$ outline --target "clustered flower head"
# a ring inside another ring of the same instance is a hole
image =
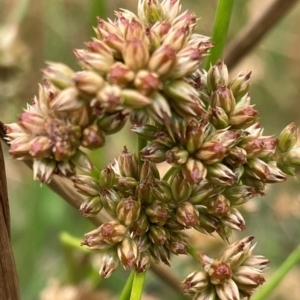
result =
[[[104,278],[109,277],[118,265],[140,272],[146,271],[152,262],[170,264],[171,255],[187,254],[188,240],[184,230],[191,228],[205,234],[215,233],[228,242],[233,230],[245,230],[245,222],[238,207],[256,196],[264,194],[266,184],[282,182],[300,165],[300,149],[296,148],[297,130],[294,123],[287,126],[277,138],[263,135],[263,129],[258,121],[258,112],[250,102],[249,88],[251,72],[242,72],[230,80],[226,65],[220,60],[206,72],[199,69],[202,59],[213,45],[207,37],[195,33],[196,15],[186,12],[181,13],[180,0],[138,0],[138,15],[126,10],[117,11],[115,21],[99,19],[95,31],[97,37],[86,43],[86,49],[74,50],[83,71],[75,72],[63,64],[50,62],[44,71],[45,79],[38,95],[20,116],[18,123],[7,124],[7,138],[11,145],[10,154],[17,159],[34,159],[34,177],[44,182],[49,182],[54,174],[72,177],[76,190],[87,197],[79,209],[84,216],[94,216],[104,209],[113,217],[111,221],[86,234],[83,245],[103,253],[100,275]],[[204,270],[192,272],[184,282],[184,291],[195,295],[195,299],[217,299],[226,300],[250,297],[254,289],[263,282],[262,271],[269,261],[260,256],[252,256],[252,236],[230,245],[216,261],[202,254],[200,259]],[[122,129],[129,118],[132,130],[148,144],[137,154],[130,152],[125,146],[120,156],[102,170],[90,172],[93,167],[83,148],[92,150],[104,146],[106,135],[115,133]],[[162,178],[156,164],[166,161],[171,167]],[[86,172],[82,174],[75,173],[77,168]]]

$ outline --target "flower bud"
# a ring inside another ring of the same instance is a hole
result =
[[[129,177],[138,178],[138,168],[139,170],[138,160],[136,155],[131,153],[128,151],[126,145],[123,149],[121,156],[119,156],[118,160],[121,174],[123,175],[121,176]]]
[[[235,107],[235,99],[233,95],[231,90],[226,87],[228,86],[220,86],[212,95],[211,103],[211,107],[214,108],[219,107],[223,109],[227,115],[230,115],[233,111]]]
[[[282,153],[288,152],[289,151],[293,148],[297,141],[298,131],[298,130],[295,123],[293,122],[284,128],[281,132],[278,139],[279,141],[278,146],[278,150]]]
[[[210,68],[207,74],[207,86],[209,91],[212,92],[216,91],[220,86],[227,86],[228,84],[228,78],[229,78],[227,66],[225,65],[223,61],[219,60],[220,61],[217,61],[215,65]]]
[[[76,72],[73,77],[74,82],[76,87],[81,93],[90,95],[94,95],[102,88],[104,84],[104,80],[103,79],[100,75],[95,72],[91,71],[82,71],[80,72]]]
[[[254,178],[255,179],[264,181],[268,178],[270,174],[270,170],[268,164],[261,160],[257,158],[255,158],[253,159],[248,161],[247,165],[245,167],[245,173],[246,175]]]
[[[271,162],[268,165],[269,170],[270,174],[267,176],[266,183],[273,183],[282,182],[286,181],[287,177],[276,165]]]
[[[219,194],[215,196],[208,199],[207,202],[207,209],[209,213],[217,217],[222,217],[227,215],[230,211],[230,204],[229,200],[225,198],[222,194]]]
[[[95,124],[88,126],[83,131],[82,141],[81,142],[83,146],[92,150],[96,149],[100,147],[104,146],[105,142],[105,136],[102,130]]]
[[[72,162],[68,160],[68,161],[57,162],[56,164],[56,168],[55,173],[61,175],[65,176],[66,177],[70,177],[75,175],[76,171],[75,167]]]
[[[107,112],[114,113],[118,107],[122,104],[123,104],[123,100],[121,96],[121,90],[119,86],[115,85],[110,85],[106,84],[102,89],[100,89],[95,98],[94,97],[90,104],[92,106],[94,110],[99,110],[99,112]]]
[[[210,234],[216,231],[220,226],[219,227],[219,222],[217,218],[208,213],[207,208],[204,206],[197,205],[199,206],[197,207],[200,215],[199,219],[201,224],[194,226],[195,229],[200,232],[206,234]]]
[[[74,71],[64,64],[52,62],[47,62],[48,66],[47,68],[42,70],[47,80],[48,80],[55,86],[60,89],[64,89],[73,85],[72,79],[74,72]]]
[[[284,154],[282,157],[283,162],[288,166],[295,167],[299,167],[300,165],[300,148],[293,148],[293,149]]]
[[[163,20],[164,19],[164,15],[160,2],[157,0],[153,0],[149,1],[145,0],[139,0],[138,7],[138,15],[141,20],[147,24],[148,22],[151,26],[152,25]]]
[[[163,87],[159,79],[157,74],[154,72],[150,72],[146,70],[141,70],[137,72],[137,73],[134,80],[134,84],[135,86],[141,93],[146,95],[151,93],[152,91],[159,90]]]
[[[194,226],[199,224],[199,213],[195,206],[188,202],[183,202],[177,207],[176,214],[176,220],[186,228],[190,228]]]
[[[150,224],[148,218],[146,214],[140,214],[140,215],[137,221],[133,223],[132,228],[132,232],[134,237],[139,236],[143,236],[149,230]]]
[[[223,192],[225,197],[229,200],[232,206],[240,205],[245,203],[249,200],[255,197],[257,193],[256,193],[255,189],[251,186],[241,185],[234,185],[226,188],[224,192]]]
[[[103,206],[100,200],[100,197],[98,196],[95,197],[84,201],[80,206],[79,211],[86,217],[92,217],[98,214],[101,210]]]
[[[151,181],[145,180],[146,181],[142,181],[138,186],[136,190],[135,197],[145,206],[149,205],[154,202],[153,194],[152,193],[153,185]]]
[[[244,219],[238,210],[234,208],[231,208],[231,210],[229,214],[228,215],[221,218],[221,222],[225,225],[235,230],[242,231],[246,228]]]
[[[133,194],[138,184],[138,182],[132,177],[121,177],[116,180],[115,185],[116,189],[121,192],[124,196],[128,195],[128,196]]]
[[[139,109],[149,105],[152,102],[151,99],[145,96],[139,92],[135,90],[131,89],[123,89],[121,92],[121,96],[123,99],[123,105],[126,107],[134,109]]]
[[[188,200],[192,192],[192,186],[189,182],[185,180],[181,172],[178,172],[173,174],[170,180],[170,185],[173,198],[175,202],[180,203],[178,202],[183,202]]]
[[[169,104],[165,98],[161,93],[155,92],[151,94],[151,98],[152,102],[149,106],[149,113],[152,118],[159,123],[163,125],[164,124],[168,124],[170,123],[170,119],[172,115],[171,110]]]
[[[161,3],[161,6],[164,13],[164,19],[165,19],[171,22],[172,21],[173,21],[181,9],[180,1],[178,0],[166,0]]]
[[[122,240],[121,244],[118,245],[117,249],[117,253],[119,258],[122,263],[123,267],[126,269],[131,269],[134,265],[139,256],[139,253],[137,245],[133,239],[129,238],[126,238]]]
[[[235,282],[231,279],[227,280],[229,281],[226,281],[222,284],[216,285],[215,288],[217,295],[219,298],[220,299],[240,299],[240,294],[237,286]]]
[[[223,144],[219,142],[209,141],[204,143],[203,143],[200,149],[195,153],[195,157],[202,161],[206,164],[212,164],[220,162],[225,156],[227,151],[227,148],[223,146]]]
[[[247,161],[247,153],[245,149],[235,146],[231,148],[227,154],[225,160],[230,166],[234,167],[238,167],[245,164]]]
[[[97,124],[107,135],[116,133],[122,129],[126,123],[129,114],[124,111],[122,111],[118,110],[118,111],[111,113],[105,113],[100,119]]]
[[[228,127],[229,125],[229,120],[228,116],[224,110],[220,107],[216,107],[210,109],[209,119],[211,123],[215,128],[219,129],[223,129]]]
[[[92,169],[92,164],[88,156],[88,155],[83,152],[79,150],[77,150],[75,154],[70,158],[70,160],[75,166],[76,167],[85,172],[90,172]]]
[[[236,77],[232,79],[230,83],[229,82],[229,86],[232,91],[237,102],[244,96],[246,95],[249,89],[250,83],[251,71],[246,73],[242,72],[238,73]]]
[[[116,179],[116,175],[114,171],[111,166],[112,165],[109,165],[101,170],[98,181],[99,184],[102,189],[108,189],[112,188],[115,183]]]
[[[182,169],[182,173],[185,179],[189,182],[193,184],[198,184],[206,177],[207,171],[205,167],[201,161],[192,158],[188,158],[186,162],[186,163]]]
[[[208,271],[209,276],[210,278],[210,282],[215,285],[221,285],[228,281],[232,276],[232,271],[229,265],[223,262],[216,260],[211,264],[211,265]]]
[[[29,152],[32,157],[39,159],[47,157],[49,157],[51,153],[51,141],[48,137],[44,136],[37,136],[36,138],[32,139],[30,143],[31,143],[30,151]]]
[[[246,266],[252,267],[256,269],[263,270],[265,269],[270,262],[270,261],[263,256],[259,255],[253,256],[252,254],[251,256],[244,261],[243,260],[243,265]]]
[[[196,293],[200,293],[206,290],[209,282],[208,281],[208,277],[206,272],[200,271],[194,271],[188,275],[182,283],[183,287],[183,292],[185,293],[189,293],[193,294]],[[210,299],[208,300],[214,300],[212,299],[208,298]]]
[[[250,291],[252,291],[260,285],[264,283],[265,281],[264,277],[262,275],[262,271],[252,267],[246,266],[240,266],[240,267],[236,269],[233,276],[233,279],[239,287],[239,285],[243,286],[243,290],[247,290],[251,293]]]
[[[173,166],[179,166],[185,164],[186,160],[187,161],[189,154],[187,151],[183,149],[178,147],[174,147],[166,152],[166,161]]]
[[[106,251],[102,257],[101,266],[100,270],[99,271],[99,275],[104,279],[110,277],[112,274],[117,268],[119,264],[119,260],[116,251],[115,251],[110,250]]]
[[[163,245],[168,241],[170,237],[170,233],[169,232],[166,228],[161,226],[151,225],[149,230],[148,232],[148,236],[152,243],[158,246],[162,246]]]
[[[157,142],[153,141],[147,146],[141,150],[141,156],[143,160],[148,160],[154,163],[159,163],[165,161],[167,148],[161,144]]]
[[[139,136],[144,139],[148,141],[151,141],[155,139],[156,134],[159,129],[159,128],[153,125],[147,124],[146,124],[143,126],[133,125],[131,128],[131,130],[137,134]]]
[[[169,124],[165,124],[165,125],[170,137],[171,137],[174,142],[177,140],[175,139],[183,140],[186,138],[187,120],[187,119],[178,115],[174,112],[172,112],[172,114],[171,119]]]
[[[227,167],[224,164],[218,163],[215,164],[207,166],[207,175],[206,177],[208,181],[218,185],[226,186],[230,186],[234,184],[236,180],[236,177],[232,170]]]
[[[159,179],[160,177],[159,172],[157,168],[156,164],[153,163],[148,161],[144,161],[142,164],[140,174],[140,181],[149,180]]]
[[[147,65],[149,58],[149,53],[148,48],[146,42],[137,38],[133,38],[131,39],[126,41],[126,42],[123,48],[122,54],[124,61],[125,65],[129,67],[129,69],[130,69],[136,72],[142,69]]]
[[[230,114],[229,119],[229,124],[234,127],[243,129],[248,127],[256,122],[257,118],[258,111],[253,108],[253,106],[246,106],[248,107],[243,107],[237,108]]]
[[[162,262],[168,266],[170,267],[170,260],[171,254],[169,250],[164,246],[160,246],[156,245],[154,246],[149,248],[150,252],[152,256],[152,257],[156,263],[160,263]]]
[[[21,128],[18,129],[18,131],[14,131],[14,133],[21,131],[21,129],[22,128],[26,133],[37,135],[42,135],[46,134],[45,123],[45,119],[41,114],[34,111],[24,111],[18,118],[18,124]],[[7,132],[9,127],[10,131],[12,127],[7,126]],[[10,132],[7,133],[11,135],[9,136],[12,136]]]
[[[120,221],[122,223],[127,227],[128,227],[134,223],[139,217],[141,208],[141,204],[140,202],[135,200],[131,197],[127,197],[129,198],[122,198],[120,202],[118,204],[116,208],[116,215],[117,217]]]
[[[45,159],[38,160],[34,160],[33,163],[33,176],[34,180],[38,179],[40,182],[44,183],[48,183],[50,182],[52,178],[52,174],[54,173],[56,166],[56,162],[51,159],[43,158]]]
[[[152,223],[154,223],[160,226],[163,226],[166,222],[169,216],[169,214],[168,205],[163,203],[155,202],[154,202],[145,209],[145,212],[148,217],[149,221]]]
[[[116,192],[112,190],[105,189],[101,192],[100,197],[101,195],[101,201],[106,211],[113,216],[116,216],[116,210],[117,206],[121,199],[117,192]]]
[[[142,252],[136,262],[135,261],[134,269],[136,272],[141,273],[145,272],[149,269],[151,264],[150,259],[150,255],[146,252]]]
[[[206,181],[207,180],[203,180],[200,184],[195,184],[193,187],[193,189],[191,195],[189,199],[189,202],[194,205],[200,204],[211,195],[214,193],[214,186]]]
[[[162,180],[155,180],[154,187],[151,192],[152,192],[154,198],[163,203],[167,203],[171,201],[173,199],[172,196],[171,190],[169,185],[166,181]]]

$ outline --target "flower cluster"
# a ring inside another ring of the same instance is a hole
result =
[[[258,112],[250,102],[249,88],[251,72],[242,72],[230,80],[226,65],[220,60],[206,72],[199,70],[200,62],[213,45],[207,37],[195,33],[196,16],[187,12],[180,14],[181,6],[179,0],[163,0],[161,4],[156,0],[140,0],[137,15],[125,10],[117,11],[115,21],[99,19],[95,30],[97,38],[87,43],[85,50],[74,50],[83,71],[76,72],[61,63],[52,63],[44,70],[45,82],[40,88],[40,93],[20,116],[18,123],[7,124],[7,138],[11,145],[10,154],[17,159],[33,159],[34,177],[48,183],[54,173],[72,178],[75,188],[86,197],[79,210],[86,216],[94,216],[104,208],[113,220],[86,234],[83,244],[104,254],[100,274],[105,279],[121,264],[124,268],[142,272],[146,271],[152,262],[170,264],[171,255],[188,254],[188,240],[183,230],[193,228],[205,234],[216,233],[227,242],[233,230],[244,231],[245,222],[237,207],[258,195],[264,194],[266,184],[285,181],[288,175],[294,175],[296,167],[300,166],[300,149],[296,148],[297,130],[294,123],[287,126],[277,138],[263,135],[263,129],[258,121]],[[261,273],[269,261],[260,256],[252,256],[252,236],[230,246],[217,261],[201,255],[204,271],[194,271],[184,282],[186,293],[195,294],[195,299],[237,299],[250,296],[255,288],[264,281]],[[98,173],[94,170],[88,156],[82,151],[82,147],[92,150],[105,145],[105,137],[122,129],[128,118],[134,131],[147,145],[137,154],[131,153],[125,146],[120,157]],[[166,161],[171,167],[162,178],[156,164]],[[86,175],[77,175],[76,168],[86,171]]]

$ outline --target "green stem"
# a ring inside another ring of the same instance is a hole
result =
[[[132,270],[127,280],[125,285],[119,298],[119,300],[129,300],[132,288],[133,280],[134,280],[135,272]]]
[[[234,0],[219,0],[218,3],[215,16],[212,34],[212,42],[214,43],[214,47],[211,50],[210,54],[207,58],[205,64],[205,69],[208,70],[218,59],[222,58],[223,53],[226,41],[227,34],[230,22],[233,6]]]
[[[130,300],[140,300],[142,295],[146,272],[142,272],[144,273],[135,273],[134,280],[133,279],[132,289],[131,293]]]
[[[62,232],[59,237],[60,240],[62,244],[70,247],[82,251],[80,252],[91,253],[93,252],[88,249],[82,246],[81,245],[82,240],[74,237],[70,235],[70,234],[66,232]]]
[[[298,263],[300,263],[300,244],[289,256],[283,263],[275,273],[258,292],[254,294],[251,300],[262,300],[267,299],[270,293],[277,287],[280,282],[291,269]]]
[[[175,167],[171,167],[165,174],[163,178],[163,180],[167,181],[171,176],[171,175],[180,169],[180,168]]]

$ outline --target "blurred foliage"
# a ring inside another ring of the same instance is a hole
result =
[[[12,73],[8,73],[9,69],[0,64],[0,119],[6,123],[13,122],[22,109],[37,91],[37,84],[41,79],[40,69],[45,68],[44,60],[63,62],[76,69],[76,61],[71,49],[83,47],[83,42],[88,40],[93,33],[91,29],[96,23],[96,14],[113,18],[113,10],[119,7],[134,9],[138,0],[117,1],[91,0],[54,0],[48,1],[32,0],[22,24],[18,35],[9,52]],[[85,232],[92,229],[93,225],[47,188],[31,180],[31,172],[21,163],[14,161],[7,155],[6,164],[11,205],[13,245],[20,281],[22,300],[39,300],[41,292],[47,285],[47,291],[56,284],[47,283],[51,278],[55,278],[67,284],[68,266],[63,248],[59,241],[60,231],[66,231],[72,235],[82,238]],[[281,23],[276,25],[263,41],[230,73],[234,75],[241,70],[253,70],[251,94],[252,100],[259,112],[266,134],[278,134],[281,128],[293,121],[300,127],[300,58],[299,54],[300,42],[299,30],[300,26],[300,6],[298,5]],[[267,197],[261,197],[246,206],[247,229],[238,236],[254,235],[258,244],[255,252],[268,257],[271,261],[268,278],[300,242],[300,188],[299,181],[292,178],[285,183],[270,189]],[[256,18],[271,1],[250,0],[246,1],[236,1],[229,33],[229,40],[234,38],[241,28]],[[188,9],[200,16],[197,29],[201,34],[210,35],[217,0],[182,0],[183,10]],[[108,139],[106,148],[93,153],[92,157],[100,169],[119,153],[120,149],[126,144],[129,149],[134,149],[135,141],[132,134],[124,134],[125,130],[120,134]],[[109,280],[101,281],[97,275],[97,263],[93,263],[93,255],[86,258],[96,267],[90,275],[95,287],[102,291],[109,291],[110,295],[120,293],[128,273],[121,270],[113,275]],[[286,299],[294,300],[299,299],[300,288],[296,281],[300,276],[300,266],[287,277],[269,299],[281,300]],[[146,299],[181,299],[151,274],[148,274],[145,289]],[[18,1],[0,0],[0,23],[0,27],[7,23],[9,14],[19,3]],[[185,258],[175,258],[173,269],[176,274],[181,277],[192,270],[193,262]],[[204,250],[213,250],[219,239],[194,235],[195,245]],[[105,299],[107,296],[97,294],[97,299]],[[89,295],[79,299],[96,299]]]

